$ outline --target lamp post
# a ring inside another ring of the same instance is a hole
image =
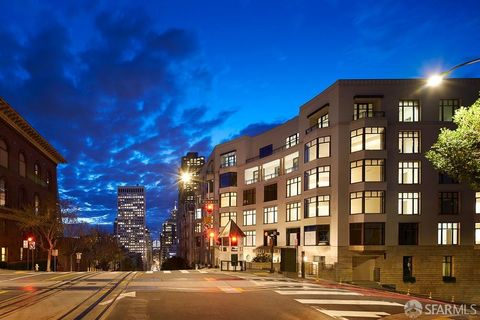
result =
[[[427,86],[432,87],[434,87],[440,85],[444,78],[446,77],[455,70],[464,66],[474,64],[480,62],[480,58],[476,58],[476,59],[471,60],[457,65],[453,67],[446,71],[430,76],[427,80]]]

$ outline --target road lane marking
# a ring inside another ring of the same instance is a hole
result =
[[[109,300],[99,303],[101,305],[107,305],[113,302],[114,301],[118,301],[124,298],[129,297],[136,297],[136,292],[134,291],[132,292],[128,292],[120,294],[117,298],[113,298]]]
[[[146,271],[146,274],[153,274],[153,271]]]
[[[236,294],[244,292],[243,291],[243,290],[239,288],[229,287],[217,287],[221,290],[226,293],[232,293]]]
[[[316,308],[315,309],[329,316],[339,319],[344,320],[348,320],[348,319],[344,317],[352,317],[373,318],[378,318],[386,316],[389,316],[390,314],[386,312],[368,311],[356,311],[334,310],[327,310]]]
[[[16,280],[24,278],[38,276],[43,274],[44,273],[39,273],[37,274],[33,274],[19,277],[3,280],[0,281],[1,282],[5,282],[9,281]]]
[[[70,273],[66,273],[68,274],[64,274],[51,278],[50,278],[47,280],[52,280],[57,279],[70,275]]]
[[[206,272],[208,271],[203,270],[198,270],[199,272],[204,274],[209,272]]]
[[[180,270],[181,273],[189,273],[189,271],[185,270]]]
[[[7,291],[0,291],[0,294],[3,294],[9,292]]]
[[[163,273],[168,274],[170,274],[172,272],[168,270],[164,270]]]
[[[301,291],[293,290],[284,290],[286,291],[280,290],[276,290],[275,292],[282,295],[303,295],[301,294],[310,295],[345,295],[358,296],[362,296],[362,294],[354,292],[342,291],[322,290],[309,290],[311,291],[305,290],[299,290]]]
[[[305,304],[313,304],[346,305],[368,305],[391,306],[404,306],[404,305],[394,302],[385,301],[369,300],[348,300],[326,299],[294,299],[298,302]]]

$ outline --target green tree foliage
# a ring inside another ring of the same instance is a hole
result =
[[[454,118],[454,122],[458,127],[454,130],[442,128],[437,141],[426,154],[426,158],[430,161],[437,170],[463,183],[467,183],[475,190],[480,191],[480,98],[473,105],[468,108],[463,107],[456,111]]]

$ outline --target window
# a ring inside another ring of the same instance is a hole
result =
[[[220,167],[226,167],[235,166],[236,164],[236,151],[231,151],[221,155],[221,162]]]
[[[195,225],[195,233],[201,233],[202,231],[202,224],[201,222],[197,222]],[[200,238],[201,237],[197,237],[197,242],[197,246],[200,246],[200,241],[198,241]]]
[[[50,171],[47,171],[46,178],[46,185],[49,189],[51,185],[51,175]]]
[[[418,122],[420,119],[420,109],[418,100],[400,100],[399,103],[399,121],[402,122]]]
[[[287,228],[286,231],[286,240],[287,246],[293,246],[300,245],[300,228]]]
[[[0,250],[0,262],[7,262],[8,258],[8,248],[5,247],[1,247]]]
[[[8,168],[8,148],[6,142],[2,139],[0,139],[0,166],[2,166],[6,168]]]
[[[301,177],[299,176],[287,180],[287,186],[286,197],[290,197],[300,195],[301,193]]]
[[[2,207],[6,206],[6,203],[7,193],[5,180],[1,179],[0,180],[0,206]]]
[[[40,210],[40,198],[38,194],[35,194],[34,197],[34,210],[35,214],[38,214]]]
[[[439,173],[439,184],[458,184],[458,181],[457,181],[449,176],[445,174],[441,173]]]
[[[255,204],[256,202],[256,189],[254,188],[250,189],[248,189],[243,191],[243,205],[248,205]]]
[[[19,156],[19,175],[23,177],[26,177],[26,164],[25,157],[23,153],[20,153]]]
[[[459,244],[459,228],[460,224],[458,223],[438,223],[438,244],[441,245],[455,245]]]
[[[202,218],[202,210],[201,208],[197,208],[195,211],[195,219],[198,220]]]
[[[350,214],[371,213],[379,214],[384,213],[384,207],[385,191],[361,191],[359,192],[354,192],[350,193]]]
[[[258,182],[259,178],[259,169],[258,167],[254,167],[245,170],[245,184],[250,184]]]
[[[236,207],[237,205],[237,193],[235,192],[228,192],[224,193],[221,193],[220,196],[220,207]]]
[[[329,236],[330,226],[328,225],[312,225],[310,226],[305,226],[304,229],[304,246],[308,246],[329,245]]]
[[[264,186],[264,202],[272,201],[277,200],[277,185],[276,183],[274,184]]]
[[[277,206],[272,206],[274,207],[268,207],[264,208],[264,224],[268,224],[277,223]]]
[[[475,212],[476,214],[480,214],[480,192],[476,192],[475,195]]]
[[[246,226],[251,226],[256,225],[256,210],[254,209],[252,210],[247,210],[243,211],[243,225]]]
[[[262,166],[263,174],[263,180],[268,180],[274,178],[278,176],[280,172],[280,160],[279,159],[266,163]]]
[[[373,104],[371,103],[355,103],[354,106],[354,115],[353,119],[356,120],[362,118],[373,117]]]
[[[296,133],[286,138],[286,143],[285,148],[287,149],[296,145],[299,143],[299,133]]]
[[[475,243],[476,245],[480,245],[480,223],[475,223]]]
[[[403,278],[411,278],[413,275],[413,269],[412,271],[413,263],[413,257],[411,256],[403,256]]]
[[[245,236],[243,239],[243,246],[246,247],[255,247],[256,245],[256,231],[244,231]]]
[[[330,214],[330,199],[329,195],[324,195],[322,196],[317,196],[306,199],[305,200],[305,218],[307,218],[319,216],[329,216]]]
[[[351,162],[350,183],[363,182],[377,182],[384,181],[384,159],[365,159]]]
[[[399,131],[399,153],[406,154],[410,154],[419,153],[420,151],[420,131]]]
[[[286,220],[287,222],[296,221],[300,220],[301,213],[301,206],[300,202],[296,202],[292,203],[288,203],[286,206]]]
[[[299,154],[300,153],[296,152],[294,153],[293,153],[284,157],[284,161],[285,173],[287,174],[294,171],[298,170],[299,164]]]
[[[385,128],[381,127],[365,127],[367,128],[362,128],[351,131],[351,137],[350,141],[351,145],[351,153],[358,151],[365,150],[384,150],[384,138]]]
[[[459,193],[457,192],[440,192],[439,195],[440,214],[459,214]]]
[[[459,107],[459,100],[457,99],[441,99],[439,102],[439,121],[452,122],[455,112]]]
[[[232,220],[235,222],[236,222],[236,212],[222,212],[220,215],[220,227],[222,227],[226,226],[229,221]]]
[[[305,190],[316,189],[314,188],[321,187],[326,187],[330,185],[330,166],[321,166],[323,167],[319,167],[306,171],[305,174],[305,180],[304,178],[305,186]]]
[[[421,165],[420,161],[411,161],[407,162],[399,162],[398,183],[401,184],[419,184],[421,180]]]
[[[237,173],[235,172],[229,172],[221,174],[220,175],[220,188],[230,187],[235,186],[237,186]]]
[[[420,192],[405,192],[403,193],[399,193],[398,196],[398,212],[399,214],[408,215],[416,215],[420,214]]]
[[[329,127],[329,114],[327,113],[323,115],[318,119],[318,127],[320,128],[324,128]]]
[[[40,171],[40,167],[36,162],[34,165],[34,173],[35,181],[37,182],[39,181]]]
[[[398,238],[399,245],[418,245],[418,223],[399,223],[399,240]]]
[[[330,157],[330,136],[325,136],[327,137],[323,137],[317,138],[305,144],[305,162],[308,162],[317,159],[321,158]]]
[[[270,236],[273,235],[278,230],[275,229],[273,230],[264,230],[264,236],[263,238],[264,242],[264,246],[268,246],[272,245],[272,240],[273,242],[273,246],[277,246],[277,236]]]
[[[271,144],[266,146],[265,146],[259,149],[259,158],[263,158],[273,154],[273,145]]]
[[[445,277],[453,277],[453,257],[451,256],[443,256],[442,263],[442,276]]]
[[[384,245],[385,235],[385,223],[381,222],[374,222],[370,223],[350,223],[350,245]]]

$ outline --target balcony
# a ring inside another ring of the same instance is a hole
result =
[[[360,112],[353,115],[352,119],[355,121],[356,120],[367,118],[384,118],[385,116],[385,111],[380,111],[366,110],[361,112]]]
[[[322,128],[326,128],[330,126],[330,121],[322,121],[307,129],[306,129],[305,133],[308,134],[317,129]]]
[[[287,174],[295,171],[299,169],[298,163],[297,165],[290,167],[285,169],[285,174]]]

